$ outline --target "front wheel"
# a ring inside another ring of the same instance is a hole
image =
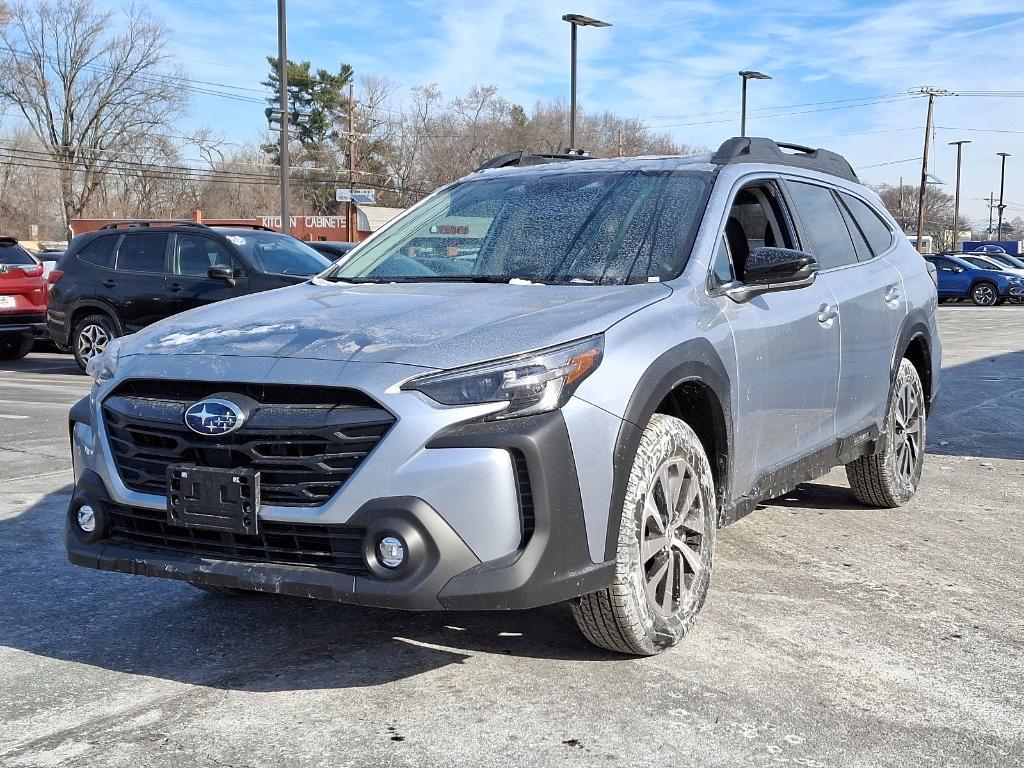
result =
[[[618,536],[614,581],[610,587],[582,597],[572,603],[572,612],[578,627],[591,643],[613,651],[637,655],[654,655],[678,643],[691,629],[704,602],[709,587],[715,541],[717,505],[712,471],[700,440],[686,422],[666,415],[654,414],[643,434],[629,476]]]
[[[971,289],[971,298],[975,305],[980,306],[992,306],[998,301],[998,292],[994,284],[987,282],[980,282]]]
[[[857,499],[863,503],[882,508],[895,508],[910,500],[915,494],[921,478],[924,457],[926,430],[926,407],[922,383],[916,369],[909,360],[903,358],[897,373],[884,426],[885,448],[875,456],[864,456],[846,465],[848,481]]]

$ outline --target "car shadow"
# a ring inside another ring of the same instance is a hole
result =
[[[0,371],[15,372],[37,375],[66,375],[85,376],[72,355],[56,352],[48,352],[44,353],[31,353],[26,357],[19,360],[0,360]]]
[[[256,691],[276,691],[375,686],[466,661],[471,653],[582,661],[622,658],[590,646],[576,629],[566,605],[555,605],[529,611],[497,612],[401,612],[289,597],[254,594],[237,597],[208,594],[181,582],[82,569],[67,562],[60,535],[71,490],[70,485],[42,498],[15,517],[0,520],[0,575],[6,598],[0,602],[0,645],[41,656],[105,669],[205,686]]]

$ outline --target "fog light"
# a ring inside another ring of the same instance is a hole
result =
[[[78,508],[76,515],[76,520],[79,527],[84,533],[93,533],[96,529],[96,522],[94,510],[90,505],[84,505]]]
[[[402,541],[396,537],[392,536],[385,536],[378,543],[377,547],[379,560],[385,567],[393,569],[402,565],[406,558],[406,550]]]

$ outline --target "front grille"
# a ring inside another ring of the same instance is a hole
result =
[[[359,575],[369,574],[362,557],[362,542],[366,532],[362,526],[293,524],[261,520],[258,535],[246,535],[173,526],[168,523],[166,511],[107,505],[106,509],[110,517],[110,540],[148,549],[238,561],[307,565]]]
[[[333,388],[205,382],[129,381],[104,400],[102,411],[111,449],[121,480],[132,490],[165,496],[167,488],[166,472],[169,464],[189,463],[212,468],[234,469],[251,468],[260,471],[261,504],[284,506],[319,506],[332,497],[382,438],[394,422],[394,417],[365,395],[351,390]],[[246,400],[252,405],[245,426],[225,436],[201,436],[184,426],[184,411],[194,402],[213,395]]]

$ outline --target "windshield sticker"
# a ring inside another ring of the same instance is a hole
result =
[[[227,240],[237,246],[244,246],[247,240],[241,236],[233,235],[231,236],[227,236]]]

